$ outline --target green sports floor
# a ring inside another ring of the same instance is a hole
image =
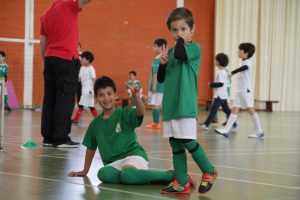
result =
[[[300,200],[300,112],[259,112],[263,128],[267,137],[263,140],[246,138],[248,134],[252,133],[252,121],[246,112],[240,113],[238,120],[239,127],[228,139],[218,135],[211,130],[205,131],[198,129],[198,141],[204,148],[210,160],[219,171],[219,175],[211,191],[205,196],[199,195],[196,188],[190,195],[162,195],[158,192],[164,185],[138,185],[134,186],[124,185],[101,184],[96,175],[102,164],[99,154],[97,153],[88,176],[84,178],[76,177],[77,178],[68,177],[67,173],[72,170],[81,170],[84,162],[85,147],[74,149],[43,148],[40,133],[40,122],[41,112],[25,110],[16,110],[10,113],[5,113],[4,149],[0,153],[0,200],[92,200],[105,199],[109,200],[118,199],[124,200],[129,199],[143,200],[158,199],[232,200]],[[143,127],[151,121],[151,112],[147,111],[142,127],[136,129],[139,141],[146,150],[150,160],[150,168],[165,170],[172,168],[172,155],[167,139],[163,139],[161,131],[148,130]],[[71,137],[76,141],[81,141],[87,128],[89,122],[92,118],[90,112],[85,112],[82,117],[82,121],[77,125],[72,127]],[[189,172],[195,176],[199,185],[201,173],[189,155],[188,160]],[[20,147],[28,140],[34,140],[39,146],[33,149]],[[207,112],[201,110],[199,122],[207,116]],[[219,111],[221,123],[224,119],[224,115]],[[214,124],[215,128],[221,124]]]

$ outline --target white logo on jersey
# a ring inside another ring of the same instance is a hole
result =
[[[121,123],[120,122],[118,123],[117,124],[115,128],[115,132],[117,133],[120,133],[121,131]]]

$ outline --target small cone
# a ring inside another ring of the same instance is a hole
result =
[[[36,148],[38,145],[33,141],[28,141],[26,142],[22,145],[22,146],[26,148]]]

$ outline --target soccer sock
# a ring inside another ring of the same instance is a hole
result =
[[[159,121],[160,115],[160,109],[153,109],[152,112],[153,119],[154,123],[159,123],[160,119]]]
[[[8,107],[8,95],[5,95],[4,98],[5,107]]]
[[[98,171],[98,175],[97,175],[100,181],[102,181],[104,183],[113,183],[117,184],[121,182],[120,179],[121,171],[120,171],[115,168],[111,166],[107,166],[103,167]]]
[[[186,184],[188,180],[187,171],[187,159],[185,150],[183,144],[179,141],[171,140],[169,141],[172,148],[173,156],[173,160],[174,174],[177,181],[181,184]]]
[[[227,121],[226,125],[224,129],[228,132],[229,132],[229,131],[233,125],[237,118],[237,115],[233,114],[230,114],[230,115]]]
[[[163,171],[145,170],[141,170],[134,167],[125,167],[121,172],[121,182],[125,184],[145,184],[158,181],[162,181],[168,183],[172,182],[174,177],[174,172],[172,171]]]
[[[262,129],[260,122],[260,120],[258,115],[256,112],[252,115],[251,116],[253,121],[256,131],[258,131],[258,133],[262,133],[263,132]]]
[[[191,154],[193,159],[196,163],[203,173],[208,173],[212,175],[214,174],[214,168],[210,162],[209,161],[203,149],[198,143],[196,140],[189,140],[189,142],[183,143],[185,147],[190,153]]]

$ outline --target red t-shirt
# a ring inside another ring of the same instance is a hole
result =
[[[69,60],[72,60],[72,58],[80,58],[77,51],[78,43],[78,14],[81,9],[78,6],[78,0],[56,0],[45,12],[42,16],[41,19],[40,35],[45,35],[47,39],[47,45],[45,53],[45,57],[53,56]]]

